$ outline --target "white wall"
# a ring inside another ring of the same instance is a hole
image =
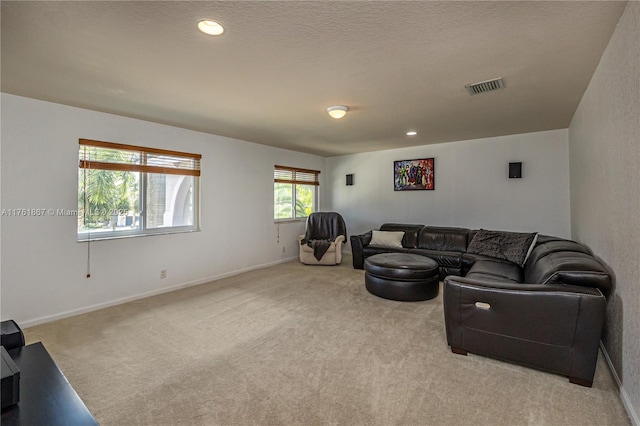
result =
[[[622,385],[621,391],[622,399],[636,425],[640,425],[640,165],[640,2],[632,2],[628,4],[606,49],[570,125],[569,132],[571,186],[572,236],[587,244],[613,269],[616,279],[616,290],[609,299],[603,342],[609,358]]]
[[[304,232],[304,223],[273,224],[273,165],[278,164],[323,170],[325,158],[138,120],[9,95],[1,94],[2,135],[1,158],[2,208],[77,209],[77,188],[78,138],[85,138],[199,153],[203,155],[201,185],[201,232],[91,242],[91,278],[86,279],[87,243],[76,243],[76,218],[55,216],[33,217],[3,216],[1,250],[1,319],[12,318],[26,326],[176,287],[202,282],[295,257],[298,253],[296,236]],[[169,276],[161,281],[159,272],[165,268]],[[288,252],[281,253],[284,244]]]
[[[329,206],[344,216],[350,234],[359,234],[378,227],[384,222],[414,223],[432,225],[519,231],[534,231],[562,237],[570,237],[569,181],[568,162],[568,138],[566,129],[464,141],[358,154],[328,158],[326,183],[329,188]],[[393,164],[395,160],[404,160],[435,157],[435,191],[393,191]],[[523,177],[519,179],[508,179],[508,162],[523,162]],[[354,173],[354,186],[345,186],[345,174]]]

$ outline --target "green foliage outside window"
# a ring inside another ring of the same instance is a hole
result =
[[[309,185],[274,183],[274,219],[283,219],[304,218],[313,212],[314,204],[315,186]],[[293,207],[295,202],[295,212]]]
[[[81,214],[84,228],[98,228],[107,226],[115,213],[137,215],[139,211],[139,173],[135,172],[118,171],[95,169],[79,169],[78,192],[78,210]],[[122,151],[106,150],[100,150],[96,161],[117,162],[124,162],[125,155]]]
[[[296,217],[300,218],[304,217],[308,217],[313,211],[313,203],[314,193],[313,186],[307,185],[296,185]]]

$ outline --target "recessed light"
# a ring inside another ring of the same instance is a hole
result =
[[[417,135],[417,131],[407,131],[406,134],[408,136],[413,136]]]
[[[198,23],[198,27],[200,31],[206,34],[211,35],[221,35],[224,31],[223,26],[217,22],[212,20],[200,20]]]

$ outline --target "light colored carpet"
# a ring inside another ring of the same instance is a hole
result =
[[[41,340],[101,425],[354,425],[460,425],[630,425],[607,366],[600,356],[593,388],[573,385],[564,377],[474,355],[464,356],[452,354],[446,343],[441,296],[426,302],[394,302],[373,296],[364,289],[364,272],[351,268],[348,256],[339,267],[306,266],[292,262],[50,323],[24,330],[29,343]]]

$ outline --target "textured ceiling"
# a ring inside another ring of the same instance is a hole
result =
[[[3,92],[158,122],[259,143],[327,156],[561,128],[567,128],[626,3],[569,1],[457,2],[412,1],[202,2],[105,1],[57,2],[1,1],[1,87]],[[503,76],[506,89],[470,97],[465,84]],[[204,35],[195,28],[199,19],[216,19],[226,27],[225,34],[216,38]],[[327,107],[339,103],[352,109],[343,120],[333,120],[325,113]],[[418,136],[406,137],[406,130],[418,130]]]

